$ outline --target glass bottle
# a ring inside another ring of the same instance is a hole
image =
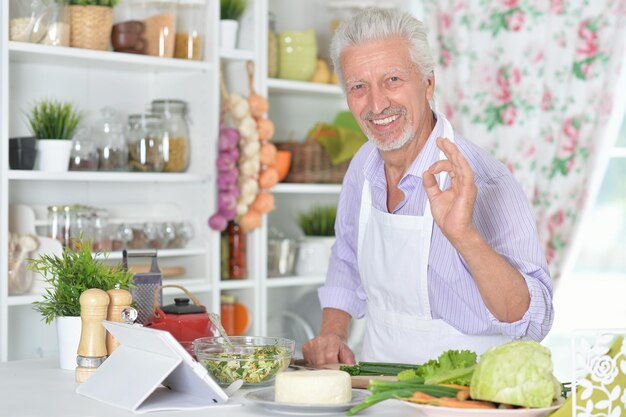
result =
[[[130,115],[126,135],[127,135],[129,150],[129,162],[131,171],[150,172],[162,172],[165,164],[163,152],[162,133],[162,120],[160,116],[148,114],[137,114],[135,115]]]
[[[187,106],[186,102],[179,100],[154,100],[152,103],[152,113],[162,116],[163,124],[163,154],[165,161],[163,172],[182,172],[186,171],[189,165],[190,146],[189,129],[186,118],[187,112]]]
[[[97,146],[92,137],[89,129],[85,128],[81,128],[74,136],[72,140],[72,149],[70,155],[69,171],[96,171],[98,168],[98,155]]]
[[[176,28],[176,2],[171,0],[143,0],[144,8],[146,13],[143,22],[145,27],[143,36],[147,43],[146,54],[149,55],[170,58],[174,57],[174,52]]]
[[[269,16],[268,37],[268,76],[272,78],[276,78],[278,74],[278,40],[276,36],[276,18],[274,13],[269,12]]]
[[[175,58],[198,60],[202,59],[202,55],[203,40],[205,36],[205,12],[206,0],[179,0],[177,11],[177,21],[175,41],[175,50],[174,54]]]
[[[239,224],[231,220],[228,225],[226,230],[228,235],[229,257],[228,269],[230,279],[243,279],[247,277],[246,262],[246,236]]]
[[[116,115],[116,111],[110,107],[106,107],[101,110],[101,118],[94,126],[92,130],[98,150],[99,160],[98,170],[102,171],[128,171],[128,146],[122,125]]]
[[[61,230],[61,242],[64,247],[70,247],[71,237],[71,231],[73,220],[74,215],[74,211],[71,206],[67,205],[63,207],[62,222],[63,222]]]
[[[55,239],[62,243],[63,239],[62,235],[63,217],[63,212],[61,211],[59,206],[54,205],[47,208],[48,212],[48,219],[47,223],[48,229],[47,236],[51,238]]]

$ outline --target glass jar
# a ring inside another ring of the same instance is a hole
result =
[[[190,222],[179,222],[174,224],[175,235],[174,239],[169,242],[168,247],[173,248],[184,248],[187,244],[194,234],[193,228]]]
[[[112,250],[119,251],[124,249],[129,248],[129,242],[133,241],[134,236],[132,227],[127,223],[122,223],[114,227],[112,234]]]
[[[81,250],[81,243],[86,243],[93,238],[92,215],[92,209],[87,206],[77,205],[72,208],[73,213],[72,222],[70,226],[70,248],[77,250]]]
[[[246,236],[239,224],[231,220],[228,225],[226,231],[228,235],[229,257],[228,270],[230,279],[243,279],[247,277],[246,258]]]
[[[268,22],[269,23],[268,28],[268,76],[272,78],[276,78],[278,74],[278,40],[276,34],[276,18],[274,13],[270,12]]]
[[[189,145],[189,127],[186,119],[187,111],[187,106],[186,102],[179,100],[154,100],[152,103],[152,113],[162,116],[163,124],[163,154],[165,161],[163,172],[182,172],[186,171],[189,165],[190,146]]]
[[[96,209],[93,214],[93,231],[92,250],[98,252],[108,251],[112,250],[112,241],[109,226],[109,212],[104,209]]]
[[[47,236],[60,242],[64,241],[63,240],[63,216],[62,207],[54,205],[47,208],[48,213],[47,216]]]
[[[146,235],[144,231],[144,225],[140,223],[134,223],[129,225],[131,230],[130,234],[131,238],[127,243],[127,249],[142,249],[147,247],[147,240]]]
[[[98,151],[97,146],[92,137],[88,128],[81,128],[74,136],[72,140],[72,149],[70,155],[69,171],[96,171],[98,168]]]
[[[206,0],[179,0],[177,11],[177,21],[175,41],[175,49],[174,54],[175,58],[198,60],[202,59],[202,53],[203,41],[205,37],[205,14]]]
[[[61,242],[64,247],[70,247],[71,237],[71,230],[73,222],[74,216],[74,209],[70,206],[67,205],[62,207],[62,217],[61,238]]]
[[[174,56],[174,52],[176,28],[176,2],[171,0],[142,0],[145,6],[144,29],[144,38],[147,42],[146,49],[146,54],[149,55],[170,58]]]
[[[9,40],[13,41],[24,42],[39,43],[46,35],[48,30],[49,10],[47,3],[42,0],[11,0],[9,6],[9,13],[10,17],[9,24]]]
[[[101,110],[101,118],[93,128],[92,130],[98,151],[99,160],[98,169],[101,171],[128,171],[128,146],[124,132],[123,126],[116,115],[116,111],[110,107],[106,107]]]
[[[70,15],[68,6],[66,0],[50,1],[47,6],[47,29],[40,43],[44,45],[70,47]]]
[[[220,297],[220,315],[221,323],[225,331],[229,335],[235,335],[235,307],[236,299],[233,295],[227,294],[222,294]]]
[[[162,140],[163,136],[162,129],[162,120],[160,116],[148,114],[129,115],[128,127],[126,133],[129,149],[129,162],[131,171],[150,172],[162,172],[165,165],[164,150]]]

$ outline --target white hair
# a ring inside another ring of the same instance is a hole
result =
[[[425,82],[432,79],[434,68],[434,59],[429,48],[426,30],[424,24],[408,13],[393,9],[384,9],[372,7],[362,11],[349,20],[341,24],[337,29],[331,43],[330,54],[333,65],[342,86],[345,82],[340,64],[340,57],[344,49],[374,40],[381,40],[394,37],[403,37],[408,43],[411,60],[415,63]]]

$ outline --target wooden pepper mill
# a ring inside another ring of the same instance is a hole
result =
[[[107,353],[105,339],[105,330],[101,323],[101,321],[106,319],[109,300],[109,295],[105,291],[98,289],[88,289],[83,292],[80,297],[82,330],[80,341],[77,353],[77,366],[75,372],[75,376],[76,382],[82,383],[88,379],[91,375],[106,358]]]
[[[132,301],[132,296],[129,291],[121,289],[113,289],[106,291],[110,299],[106,320],[114,322],[124,322],[122,315],[123,310],[131,305]],[[119,343],[108,331],[106,334],[106,346],[107,354],[109,357],[119,345]]]

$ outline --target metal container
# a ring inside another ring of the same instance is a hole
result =
[[[284,238],[282,239],[268,239],[268,277],[277,277],[293,275],[296,254],[297,242],[293,239]]]

